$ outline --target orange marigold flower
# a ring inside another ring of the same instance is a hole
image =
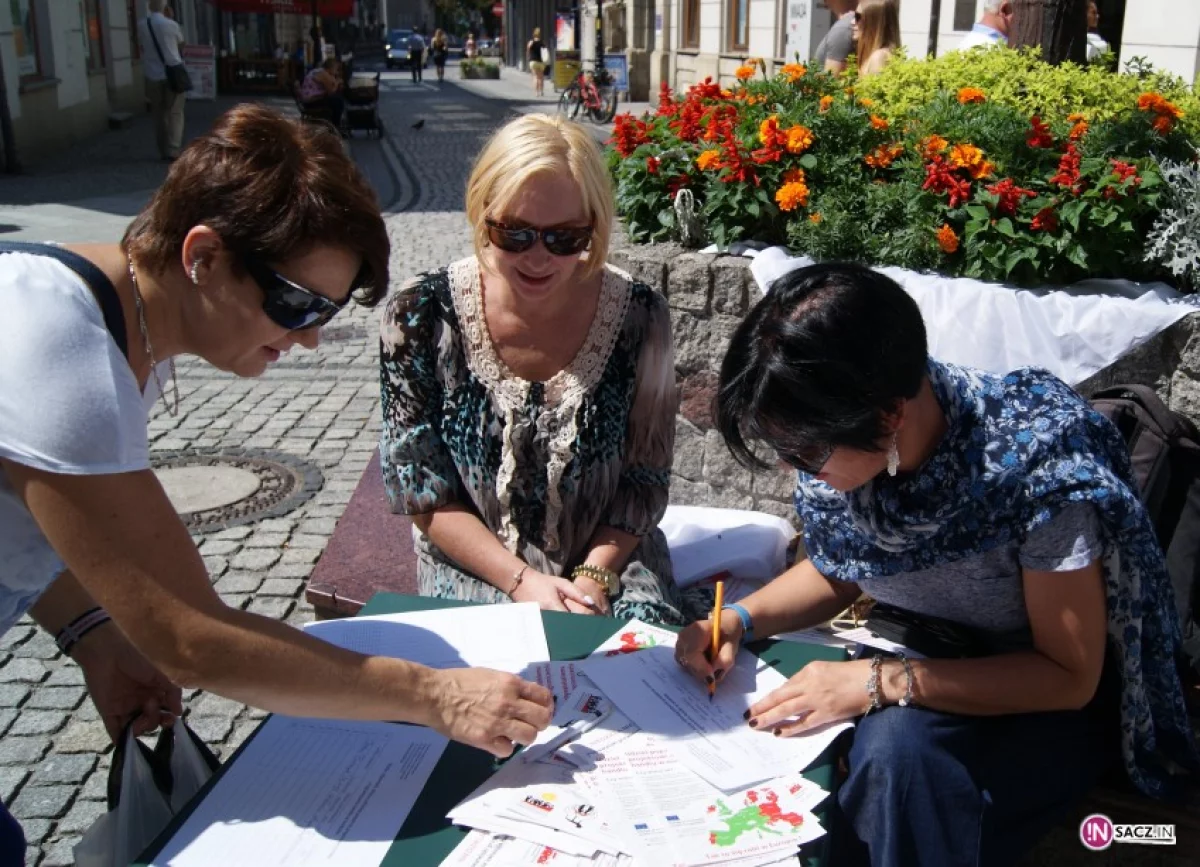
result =
[[[860,98],[858,101],[860,106],[864,108],[870,108],[874,105],[874,101],[868,98]]]
[[[971,87],[962,87],[957,94],[957,98],[960,104],[978,103],[982,103],[986,101],[986,95],[982,90]]]
[[[1075,123],[1082,122],[1086,122],[1087,118],[1085,114],[1081,113],[1073,113],[1067,116],[1068,122]]]
[[[717,149],[710,149],[702,152],[698,157],[696,161],[698,168],[702,170],[708,170],[720,167],[720,151]]]
[[[809,215],[809,221],[815,225],[820,223],[824,217],[819,213],[813,213]]]
[[[983,162],[983,150],[969,143],[963,143],[952,147],[950,153],[950,162],[957,168],[971,169]]]
[[[1143,111],[1152,112],[1159,115],[1171,117],[1177,119],[1183,116],[1183,112],[1176,106],[1157,93],[1150,92],[1140,95],[1138,101],[1138,108]]]
[[[993,173],[995,168],[994,164],[984,159],[983,161],[969,168],[968,171],[973,179],[978,180],[990,177]]]
[[[933,155],[941,153],[948,147],[949,143],[946,139],[937,135],[930,135],[921,142],[922,155],[926,160],[931,159]]]
[[[1089,125],[1086,120],[1081,119],[1075,122],[1068,136],[1070,141],[1077,141],[1083,137],[1089,130]]]
[[[755,74],[757,67],[754,65],[746,64],[738,67],[735,71],[735,77],[740,80],[744,81],[753,77]]]
[[[807,205],[809,194],[809,188],[802,182],[785,183],[775,194],[775,199],[781,211],[788,212]]]
[[[727,99],[725,100],[739,98],[739,96],[745,96],[745,91],[743,88],[738,95],[728,89],[723,89],[719,91],[721,99]]]
[[[769,146],[775,143],[776,138],[779,134],[777,115],[772,115],[760,122],[758,136],[761,143],[765,146]]]
[[[783,76],[791,83],[795,83],[807,73],[807,69],[804,65],[795,63],[786,64],[781,68],[780,73]]]
[[[944,224],[937,232],[937,240],[942,250],[947,254],[953,254],[959,249],[959,237],[948,224]]]
[[[782,184],[797,183],[806,183],[806,175],[803,169],[799,168],[793,168],[784,172],[782,179]]]
[[[904,150],[904,145],[898,143],[891,145],[882,145],[871,152],[864,159],[865,163],[871,168],[882,169],[889,167],[892,163]]]
[[[828,94],[820,98],[819,105],[819,112],[824,113],[828,111],[834,102],[834,98]]]
[[[1165,135],[1173,129],[1174,123],[1172,116],[1166,114],[1162,114],[1155,117],[1151,124],[1152,128],[1161,135]]]
[[[810,129],[801,125],[794,125],[783,132],[786,136],[786,148],[789,153],[794,154],[800,154],[807,150],[812,145],[814,138]]]
[[[888,121],[883,118],[876,115],[870,115],[870,122],[873,129],[882,131],[888,129],[890,125]]]

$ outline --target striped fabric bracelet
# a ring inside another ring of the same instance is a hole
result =
[[[74,646],[89,632],[111,620],[110,616],[102,607],[95,607],[80,615],[65,626],[56,634],[55,641],[60,651],[65,655],[69,655]]]

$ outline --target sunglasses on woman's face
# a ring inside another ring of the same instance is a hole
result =
[[[264,293],[263,310],[270,319],[278,325],[289,330],[301,330],[319,327],[327,323],[347,304],[354,289],[359,286],[361,277],[357,277],[350,293],[341,301],[336,301],[296,283],[280,274],[259,260],[252,257],[244,257],[247,270]]]
[[[782,461],[792,467],[813,476],[819,474],[834,452],[835,446],[826,444],[805,450],[803,454],[780,452],[779,456]]]
[[[855,10],[853,20],[855,24],[861,23],[862,18],[862,14]]]
[[[568,227],[540,228],[529,226],[511,227],[491,218],[485,220],[489,241],[504,252],[521,253],[531,249],[540,237],[548,252],[557,256],[569,256],[578,254],[584,251],[590,242],[593,232],[593,227]]]

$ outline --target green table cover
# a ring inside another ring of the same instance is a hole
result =
[[[382,863],[386,867],[436,867],[463,838],[466,831],[447,822],[446,814],[500,766],[497,760],[483,752],[451,741]],[[585,657],[626,622],[610,618],[552,612],[541,612],[551,659],[567,660]],[[844,652],[838,649],[790,642],[762,641],[749,647],[785,675],[792,675],[810,660],[844,660]],[[419,611],[475,604],[441,599],[380,592],[361,610],[360,616]],[[230,766],[253,739],[253,734],[172,822],[136,863],[140,867],[149,864]],[[803,775],[836,795],[835,760],[844,739],[839,739]],[[832,832],[803,848],[800,860],[806,867],[821,867],[828,863]],[[815,811],[828,833],[832,831],[829,812],[830,797]]]

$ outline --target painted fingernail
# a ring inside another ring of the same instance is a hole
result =
[[[750,718],[750,711],[746,710],[743,715],[743,719],[745,720],[749,720]]]
[[[719,669],[714,672],[714,677],[718,682],[723,676],[726,671]]]
[[[782,734],[782,729],[780,728],[776,728],[773,732],[773,734],[777,737],[781,736]]]
[[[750,719],[752,720],[749,720],[749,726],[752,728],[757,728],[758,724],[758,720],[754,719]]]
[[[714,683],[714,678],[710,675],[705,677],[705,682],[710,685]]]

